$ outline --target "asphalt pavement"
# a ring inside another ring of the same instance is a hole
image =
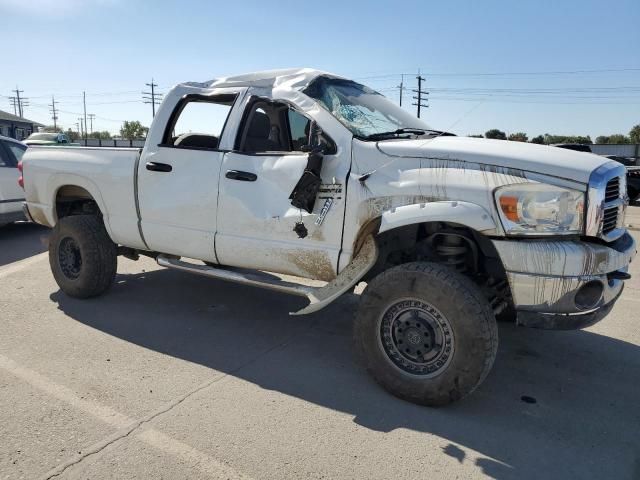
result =
[[[117,283],[107,295],[89,300],[74,300],[60,292],[50,273],[46,252],[47,229],[23,223],[0,229],[0,479],[236,478],[259,479],[361,478],[366,479],[457,479],[480,478],[513,479],[640,479],[640,259],[631,266],[633,276],[609,318],[584,331],[551,332],[500,324],[500,346],[496,363],[485,383],[471,396],[455,405],[438,409],[422,408],[389,395],[374,383],[352,352],[351,323],[358,297],[350,294],[319,313],[298,318],[287,315],[305,303],[298,298],[160,268],[151,260],[119,260]]]

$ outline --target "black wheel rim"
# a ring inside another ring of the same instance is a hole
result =
[[[384,313],[381,318],[380,329],[380,338],[383,349],[390,361],[397,367],[407,373],[422,376],[435,376],[447,367],[454,353],[454,340],[452,328],[447,318],[431,304],[417,299],[405,299],[393,303]]]
[[[68,279],[77,279],[80,274],[82,266],[82,258],[80,249],[75,240],[69,237],[65,237],[60,241],[58,252],[58,260],[62,272]]]

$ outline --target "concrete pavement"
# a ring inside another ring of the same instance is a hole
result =
[[[640,206],[632,206],[627,208],[627,211],[625,217],[625,225],[631,229],[640,231]]]
[[[82,301],[61,294],[50,274],[43,242],[47,231],[23,223],[0,233],[0,479],[62,478],[66,479],[125,478],[357,478],[384,479],[446,478],[551,479],[640,478],[640,382],[640,260],[631,266],[633,277],[609,318],[585,331],[547,332],[500,324],[500,348],[496,363],[486,382],[469,398],[446,409],[427,409],[389,396],[371,380],[351,351],[351,321],[358,297],[350,295],[323,311],[302,318],[287,315],[304,303],[300,299],[158,268],[151,260],[132,261],[120,259],[117,283],[105,297]],[[524,403],[522,396],[532,397],[536,403]]]

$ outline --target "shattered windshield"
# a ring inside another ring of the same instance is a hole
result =
[[[427,125],[379,93],[365,86],[349,80],[332,78],[321,76],[316,79],[305,89],[304,93],[316,100],[333,115],[356,136],[363,138],[400,129],[407,129],[430,130]]]

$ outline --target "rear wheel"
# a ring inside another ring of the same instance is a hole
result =
[[[79,215],[64,217],[55,225],[50,238],[49,257],[51,269],[54,277],[61,290],[68,295],[77,298],[86,298],[100,295],[110,288],[115,278],[117,266],[117,253],[116,246],[109,237],[101,219],[94,215]]]
[[[490,370],[497,352],[498,338],[495,317],[480,289],[467,278],[445,266],[432,263],[417,262],[397,266],[377,276],[367,287],[362,296],[354,327],[355,340],[370,372],[383,387],[398,397],[423,405],[440,406],[458,400],[472,392],[484,379]]]

